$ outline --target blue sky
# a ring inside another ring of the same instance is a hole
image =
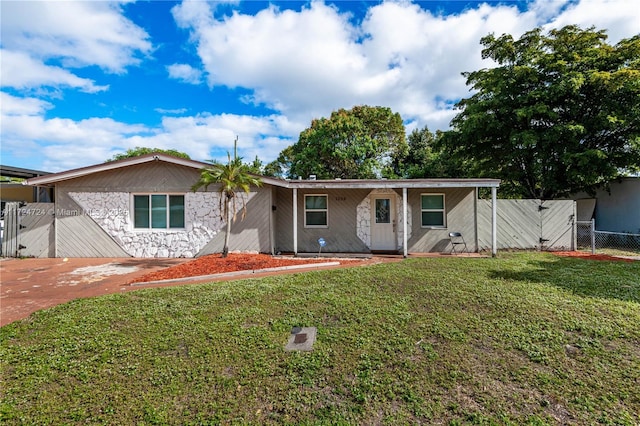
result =
[[[167,1],[113,2],[101,1],[1,1],[0,113],[1,164],[54,172],[103,162],[115,154],[137,146],[181,150],[197,160],[225,159],[237,135],[240,153],[248,162],[257,156],[266,163],[276,158],[281,149],[296,142],[299,133],[315,118],[330,116],[332,111],[364,104],[389,107],[403,117],[407,131],[426,126],[433,131],[447,128],[455,113],[451,105],[471,93],[460,73],[493,65],[481,59],[479,40],[483,35],[509,33],[516,37],[540,25],[546,29],[572,24],[607,30],[611,44],[640,32],[640,9],[636,0],[430,1],[283,1],[279,2]]]

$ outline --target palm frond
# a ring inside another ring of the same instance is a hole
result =
[[[220,195],[220,213],[225,221],[229,216],[228,205],[231,204],[233,222],[237,217],[237,194],[240,190],[246,194],[250,193],[251,186],[261,187],[262,183],[261,179],[257,176],[250,174],[248,166],[242,163],[242,157],[237,157],[237,137],[234,146],[234,153],[233,158],[230,152],[227,152],[228,160],[227,164],[223,164],[213,161],[211,165],[202,169],[199,180],[190,188],[194,192],[203,187],[206,191],[209,186],[218,185],[218,191]],[[244,220],[246,213],[246,203],[244,198],[240,197],[242,204],[242,220]],[[228,204],[224,201],[228,199],[232,202]]]

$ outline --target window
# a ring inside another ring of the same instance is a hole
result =
[[[141,229],[159,229],[184,228],[185,224],[184,205],[184,195],[152,194],[146,195],[134,195],[134,228]]]
[[[375,223],[383,223],[387,224],[391,223],[391,200],[388,198],[379,198],[375,200]]]
[[[328,227],[328,199],[327,195],[305,195],[305,227]]]
[[[445,198],[444,194],[421,194],[421,203],[422,227],[446,227]]]

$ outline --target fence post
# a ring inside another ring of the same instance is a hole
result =
[[[492,209],[491,218],[492,234],[492,257],[496,257],[497,253],[497,187],[491,187]]]
[[[591,221],[591,254],[594,255],[596,251],[595,244],[596,244],[595,231],[595,219],[592,218]]]

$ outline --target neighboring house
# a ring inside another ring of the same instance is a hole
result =
[[[50,173],[41,171],[15,167],[11,166],[0,165],[0,176],[3,178],[0,181],[0,195],[1,205],[0,210],[4,210],[4,206],[6,202],[51,202],[51,191],[46,189],[29,187],[24,186],[17,179],[25,179],[45,175]]]
[[[454,231],[463,233],[470,251],[478,249],[477,188],[490,187],[494,201],[500,181],[495,179],[342,180],[284,180],[262,177],[263,187],[255,188],[245,198],[247,209],[245,219],[233,222],[229,251],[276,253],[313,253],[319,251],[319,238],[326,240],[322,253],[369,253],[378,251],[407,254],[414,252],[449,252],[449,232]],[[215,187],[194,192],[189,189],[199,178],[200,170],[209,164],[161,154],[151,154],[28,179],[25,184],[41,187],[52,187],[56,193],[53,208],[22,212],[27,215],[55,212],[51,218],[53,231],[47,231],[54,257],[191,257],[220,252],[224,242],[224,228],[221,216],[219,195]]]
[[[6,203],[12,202],[21,204],[26,203],[39,202],[41,201],[48,202],[52,201],[52,191],[46,188],[27,187],[21,184],[21,180],[29,178],[48,174],[48,172],[3,165],[0,165],[0,254],[5,254],[1,249],[5,234],[4,230],[5,226],[4,216]]]
[[[640,233],[640,177],[629,177],[610,183],[610,191],[603,189],[597,191],[595,197],[589,197],[583,194],[576,196],[579,220],[590,220],[594,217],[596,229],[602,231],[632,233]]]

